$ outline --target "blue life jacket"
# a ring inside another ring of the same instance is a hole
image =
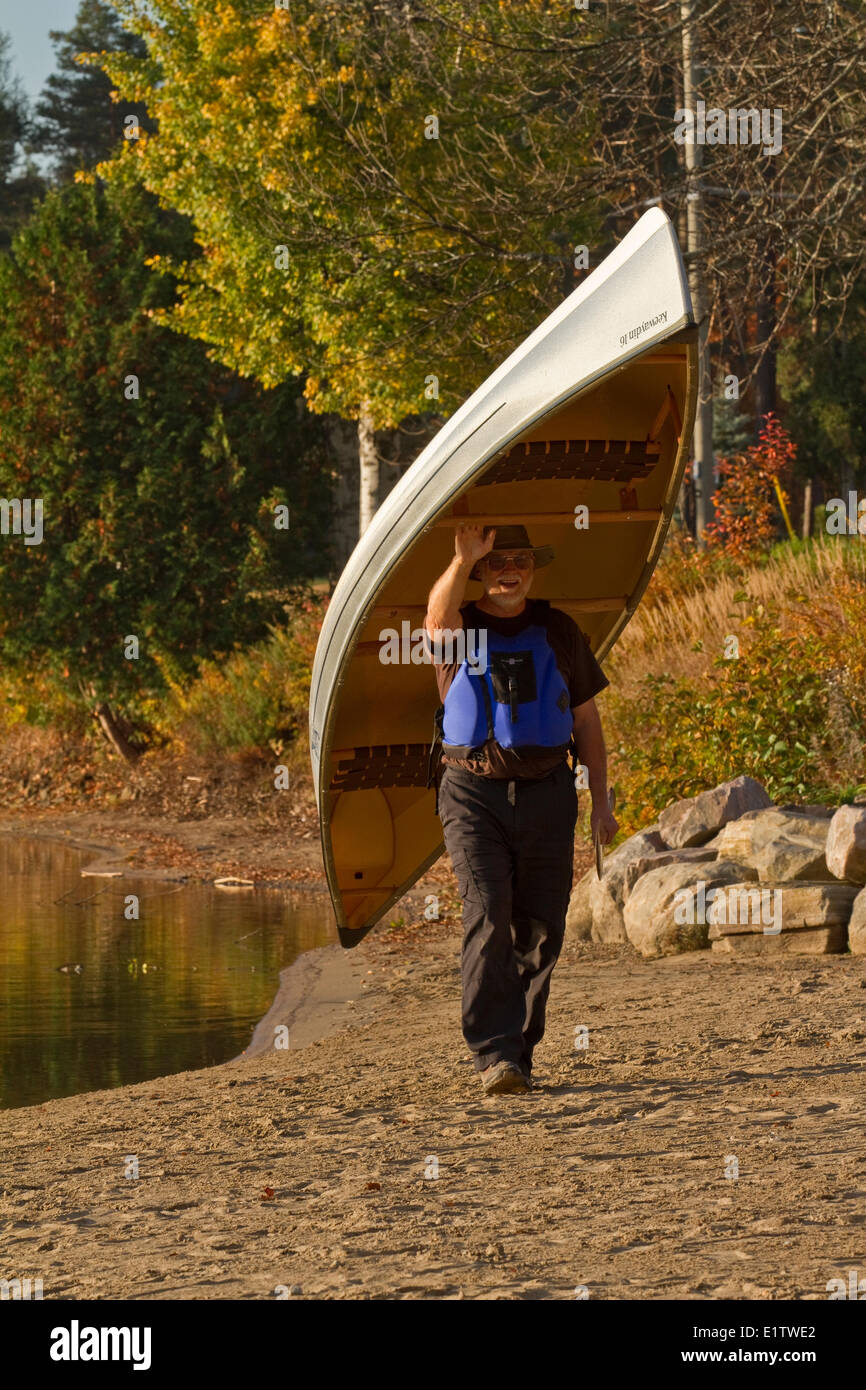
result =
[[[559,669],[543,623],[535,620],[513,636],[503,636],[490,627],[486,629],[487,669],[479,671],[478,651],[468,651],[446,695],[442,725],[442,749],[459,758],[468,758],[492,738],[502,747],[528,754],[570,745],[573,727],[568,687]],[[536,611],[542,602],[549,608],[548,601],[535,600]]]

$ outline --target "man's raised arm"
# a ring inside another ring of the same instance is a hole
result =
[[[469,576],[476,562],[489,552],[495,540],[495,529],[478,526],[461,526],[457,528],[455,539],[455,555],[448,567],[435,583],[430,591],[425,619],[425,628],[432,639],[437,631],[460,630],[463,626],[460,610]]]

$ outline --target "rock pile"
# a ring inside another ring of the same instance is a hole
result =
[[[606,858],[604,877],[598,881],[594,867],[573,887],[566,928],[581,938],[606,943],[630,941],[646,958],[703,948],[744,955],[766,953],[820,954],[846,951],[866,953],[866,805],[856,804],[841,807],[774,805],[764,788],[752,778],[745,775],[664,809],[657,823],[631,837]]]

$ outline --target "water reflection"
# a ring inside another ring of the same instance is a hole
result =
[[[96,856],[46,841],[0,836],[0,1108],[22,1106],[78,1092],[127,1084],[227,1060],[245,1047],[259,1018],[267,1011],[277,990],[279,972],[304,951],[336,940],[332,911],[327,899],[268,889],[239,892],[129,878],[81,878],[80,868]],[[139,897],[138,921],[131,917],[130,894]]]

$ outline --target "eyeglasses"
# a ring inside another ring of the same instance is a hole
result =
[[[519,570],[527,570],[532,567],[534,560],[532,553],[522,552],[513,556],[497,555],[490,554],[486,557],[486,562],[491,572],[496,573],[502,570],[512,562]]]

